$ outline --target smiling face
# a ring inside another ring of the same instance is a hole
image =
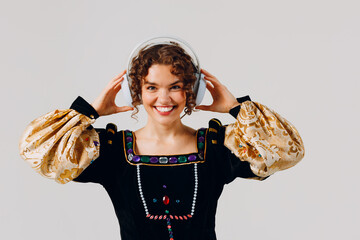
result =
[[[148,70],[148,74],[145,79],[141,89],[142,103],[148,114],[149,120],[162,124],[168,125],[180,120],[180,116],[186,104],[186,94],[183,88],[183,81],[175,75],[171,73],[172,65],[153,64]]]
[[[139,51],[139,54],[132,59],[132,65],[128,75],[132,80],[130,86],[132,98],[132,104],[135,109],[131,116],[135,118],[135,116],[139,111],[137,106],[141,105],[143,101],[141,96],[145,94],[150,94],[150,91],[143,91],[144,80],[154,83],[160,78],[154,79],[152,76],[158,71],[168,74],[168,78],[166,80],[171,80],[180,79],[183,81],[182,89],[186,96],[186,102],[184,110],[184,113],[190,115],[195,107],[196,96],[192,88],[196,80],[194,73],[196,70],[190,56],[181,47],[174,43],[172,44],[159,44],[149,47],[145,47]],[[178,87],[174,86],[171,90],[171,95],[174,91]],[[162,71],[164,67],[167,66],[166,71]],[[168,116],[175,114],[172,111]],[[165,111],[166,109],[161,109]]]

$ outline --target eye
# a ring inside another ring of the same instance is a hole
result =
[[[153,86],[149,86],[145,89],[150,90],[155,90],[155,87]]]
[[[171,89],[175,89],[176,90],[181,89],[181,86],[177,85],[175,85],[171,87]]]

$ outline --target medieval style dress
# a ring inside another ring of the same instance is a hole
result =
[[[32,121],[25,131],[20,141],[20,154],[40,174],[63,184],[70,181],[99,183],[105,188],[111,199],[120,225],[121,239],[126,240],[216,240],[215,227],[215,215],[218,201],[224,186],[238,177],[262,180],[277,171],[286,169],[293,166],[304,157],[304,149],[302,140],[294,126],[285,119],[264,105],[252,101],[247,97],[237,98],[241,105],[229,110],[236,119],[235,123],[224,126],[216,119],[210,120],[208,127],[196,130],[197,152],[179,155],[139,155],[136,151],[136,139],[134,133],[129,130],[117,131],[115,124],[108,124],[106,129],[96,129],[91,126],[99,116],[92,106],[79,96],[69,109],[54,111]]]

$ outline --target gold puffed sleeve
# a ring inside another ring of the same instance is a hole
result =
[[[92,160],[98,158],[100,145],[99,140],[99,136],[95,129],[86,129],[96,121],[72,109],[66,110],[56,110],[38,118],[33,121],[28,125],[19,142],[19,148],[21,157],[26,161],[40,174],[48,178],[54,179],[57,183],[65,184],[80,175],[83,170],[89,166]]]
[[[260,177],[266,177],[278,171],[286,169],[291,167],[298,163],[303,157],[305,152],[302,140],[297,130],[292,124],[275,112],[262,104],[250,101],[246,101],[241,104],[240,111],[237,116],[235,123],[231,124],[226,127],[224,145],[242,161],[246,161],[250,163],[250,167],[253,173]]]

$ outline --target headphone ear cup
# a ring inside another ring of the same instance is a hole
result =
[[[132,103],[132,99],[130,87],[128,79],[128,77],[127,72],[124,76],[124,79],[121,86],[121,89],[123,93],[123,96],[127,106],[129,106],[133,107]]]
[[[200,78],[198,72],[196,75],[198,83],[195,84],[195,87],[198,89],[196,90],[195,88],[196,99],[196,106],[200,105],[204,97],[206,90],[206,80],[204,79],[205,75],[203,74],[200,75]]]

